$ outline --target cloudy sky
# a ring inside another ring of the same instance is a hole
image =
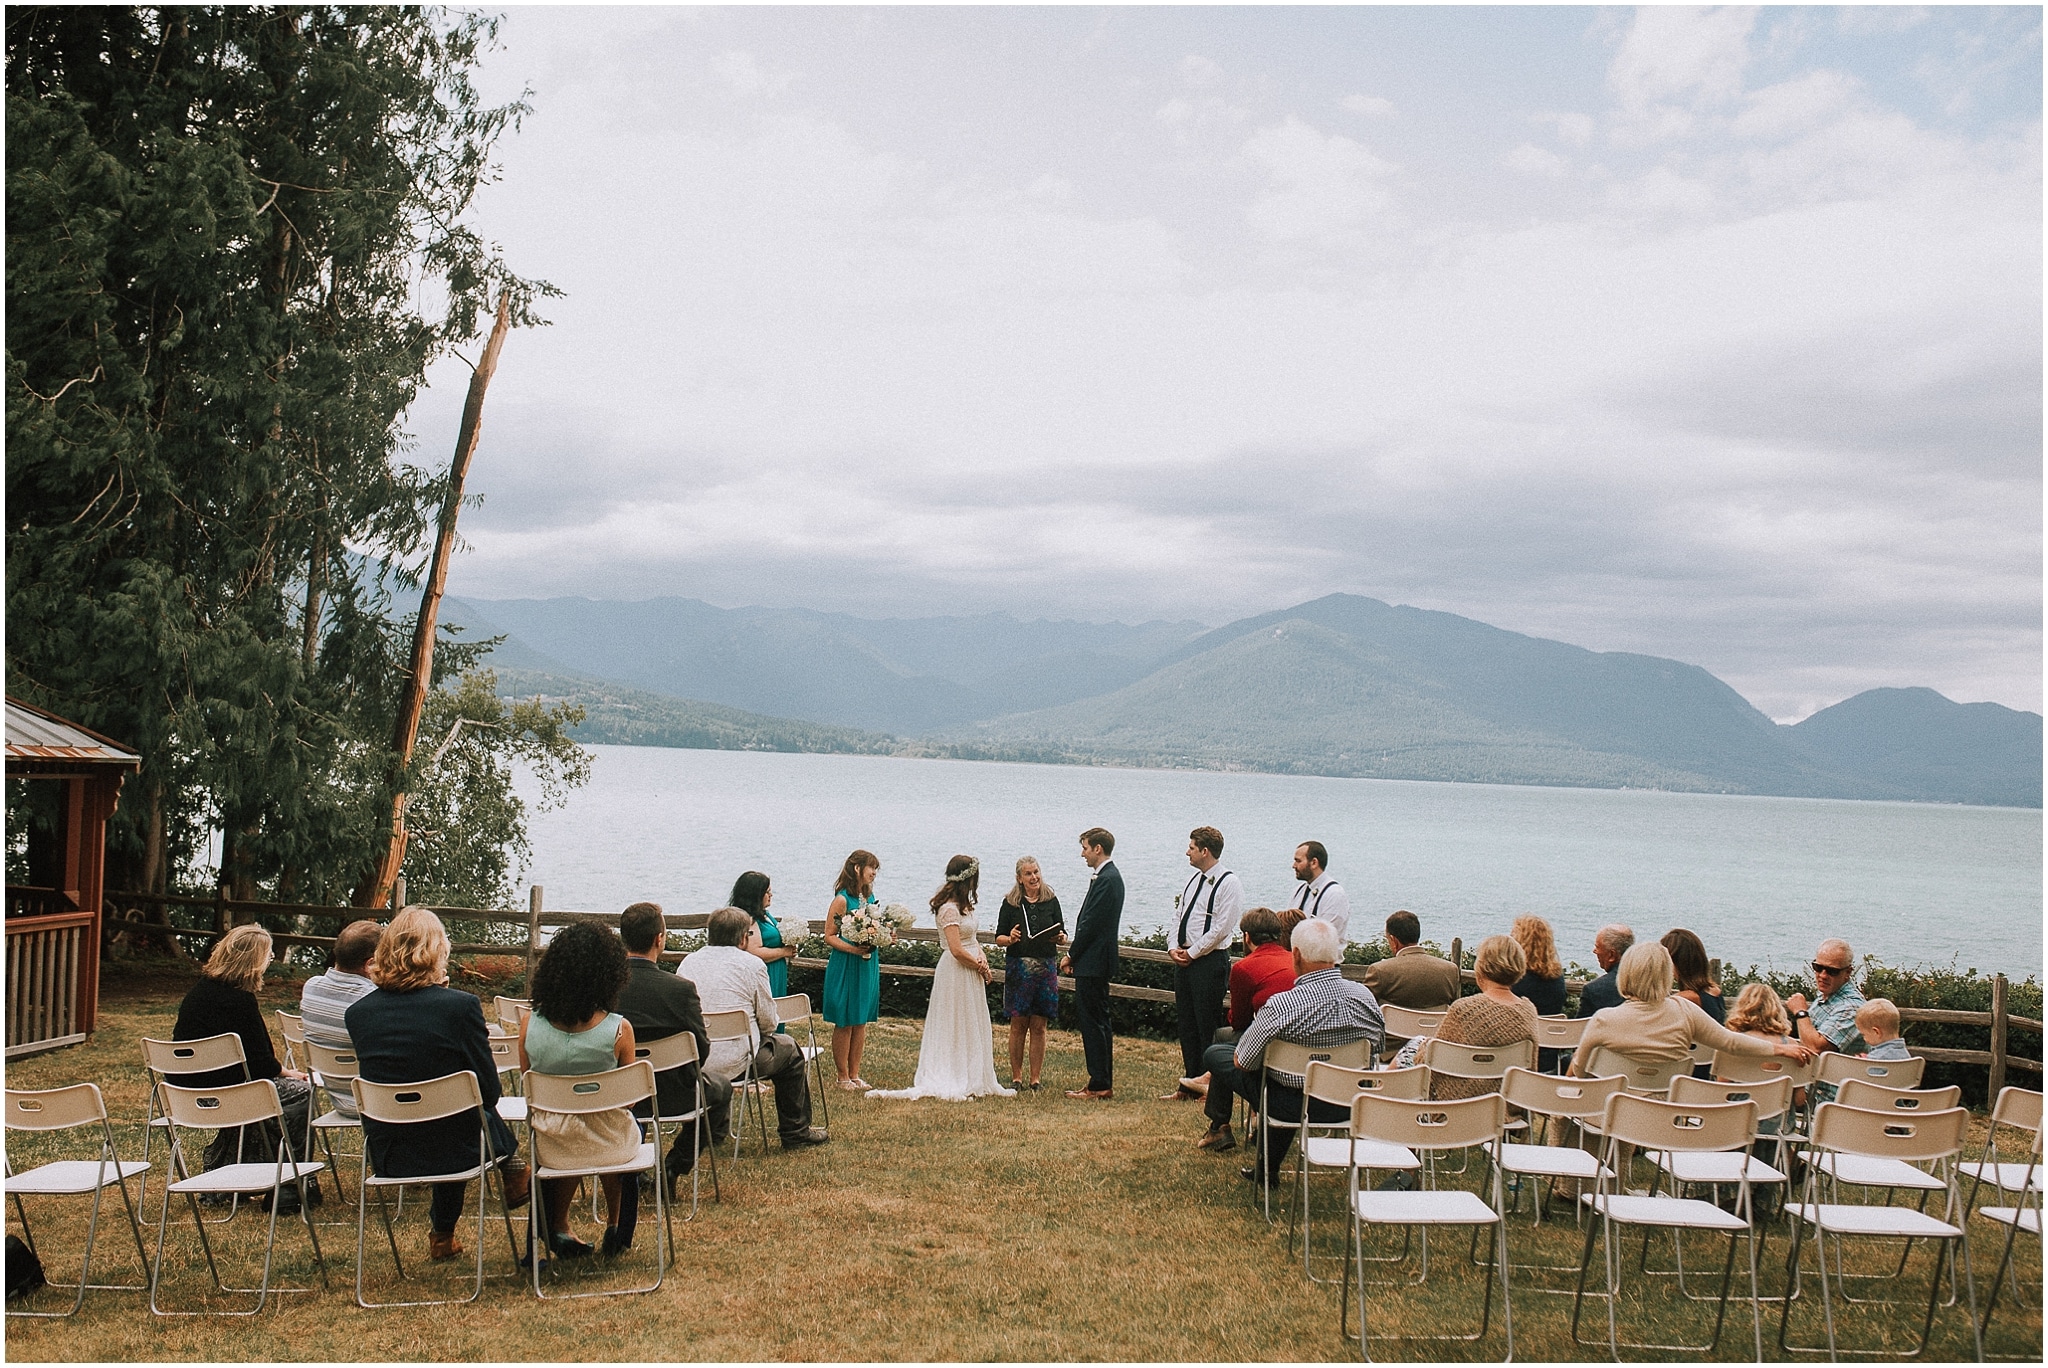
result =
[[[2042,708],[2042,52],[2038,9],[1964,9],[513,9],[484,73],[487,92],[534,103],[477,218],[520,271],[563,287],[546,330],[514,334],[493,387],[452,589],[475,597],[676,595],[887,616],[1006,610],[1021,616],[1223,621],[1339,590],[1440,609],[1593,648],[1661,653],[1707,666],[1783,721],[1877,685],[1929,684],[1957,699]],[[423,458],[446,459],[466,374],[444,371],[413,416]]]

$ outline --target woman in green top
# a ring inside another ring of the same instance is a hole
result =
[[[772,899],[770,880],[764,873],[749,871],[740,876],[733,887],[729,905],[748,913],[755,923],[760,942],[747,948],[766,963],[772,992],[777,998],[788,995],[788,962],[798,954],[796,947],[785,947],[778,925],[768,912]]]

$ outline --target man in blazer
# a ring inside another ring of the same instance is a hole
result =
[[[1633,946],[1635,937],[1631,927],[1619,924],[1611,924],[1601,928],[1596,935],[1594,946],[1596,960],[1603,972],[1582,989],[1576,1017],[1586,1018],[1603,1009],[1620,1006],[1623,1000],[1616,984],[1616,968],[1622,955]]]
[[[1379,1003],[1420,1011],[1437,1011],[1449,1007],[1460,996],[1461,978],[1458,966],[1420,947],[1421,931],[1419,919],[1410,911],[1398,911],[1386,919],[1385,936],[1391,955],[1367,967],[1366,982]]]
[[[1116,966],[1124,887],[1120,873],[1110,860],[1116,838],[1099,826],[1082,833],[1079,839],[1083,858],[1094,874],[1076,921],[1067,956],[1061,960],[1060,970],[1074,978],[1077,1011],[1089,1078],[1083,1088],[1066,1092],[1069,1098],[1093,1100],[1112,1097],[1113,1036],[1109,1008],[1109,983]]]
[[[630,906],[621,915],[620,934],[628,955],[629,978],[619,997],[617,1009],[633,1027],[637,1041],[647,1043],[686,1032],[695,1037],[700,1062],[709,1053],[710,1043],[696,985],[662,968],[658,959],[665,942],[665,923],[661,907],[644,901]],[[695,1107],[698,1064],[657,1074],[657,1103],[663,1115],[684,1114]],[[700,1143],[698,1121],[681,1126],[664,1164],[673,1194],[676,1180],[694,1170],[699,1151],[713,1141],[707,1134]],[[714,1115],[725,1115],[730,1104],[731,1084],[706,1074],[703,1081],[707,1105]]]

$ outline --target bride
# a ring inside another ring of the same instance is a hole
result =
[[[977,939],[976,911],[979,865],[972,857],[957,854],[947,864],[946,881],[932,896],[931,904],[947,950],[938,962],[913,1086],[905,1090],[871,1090],[870,1098],[964,1100],[977,1096],[1015,1097],[1015,1091],[999,1087],[994,1066],[991,1026],[985,991],[993,976]]]

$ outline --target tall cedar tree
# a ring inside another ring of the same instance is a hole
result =
[[[497,291],[508,290],[521,325],[550,286],[513,277],[463,218],[491,171],[491,148],[527,105],[485,106],[469,79],[496,21],[409,8],[8,8],[6,16],[7,689],[139,747],[144,764],[110,830],[110,886],[160,890],[201,851],[209,828],[222,832],[222,876],[233,895],[339,902],[361,873],[383,819],[392,714],[408,639],[392,595],[412,585],[444,481],[407,463],[402,417],[433,360],[475,336]],[[437,674],[460,673],[480,652],[476,646],[441,652]]]

